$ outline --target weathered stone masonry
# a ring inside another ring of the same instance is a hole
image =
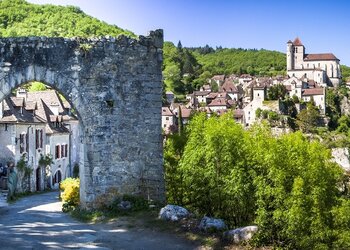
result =
[[[31,81],[41,81],[59,90],[75,108],[80,119],[83,147],[80,173],[81,183],[81,198],[83,205],[90,207],[97,196],[104,193],[111,187],[115,187],[122,193],[141,194],[153,199],[164,199],[164,188],[162,158],[161,112],[162,76],[161,70],[162,60],[163,30],[155,30],[148,37],[140,36],[138,40],[123,36],[85,39],[77,38],[68,39],[62,38],[31,37],[15,38],[0,38],[0,101],[10,94],[12,89]]]

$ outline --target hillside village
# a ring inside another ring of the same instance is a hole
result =
[[[287,41],[287,76],[265,77],[255,77],[248,74],[236,75],[214,75],[198,90],[186,96],[186,103],[176,103],[174,93],[170,91],[166,91],[166,99],[169,105],[162,107],[162,127],[165,135],[176,131],[179,121],[180,108],[183,125],[187,123],[191,115],[197,112],[206,112],[208,116],[214,115],[222,115],[232,109],[233,118],[244,127],[248,128],[257,121],[263,119],[268,119],[272,127],[283,129],[283,131],[287,131],[292,127],[290,117],[295,118],[298,113],[306,108],[308,103],[312,103],[319,113],[320,117],[317,122],[319,126],[324,126],[328,123],[325,116],[326,110],[326,98],[327,88],[332,88],[340,85],[342,78],[339,61],[337,57],[331,53],[307,54],[304,46],[298,37],[293,41]],[[217,85],[218,91],[214,92],[210,86]]]

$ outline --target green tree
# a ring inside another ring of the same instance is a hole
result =
[[[344,115],[340,117],[337,122],[339,124],[336,130],[338,132],[343,133],[347,133],[349,131],[350,125],[350,117],[348,115]]]
[[[47,90],[47,89],[46,85],[40,82],[32,82],[28,89],[29,92],[43,91]]]
[[[297,121],[296,121],[300,129],[304,132],[309,133],[315,131],[315,129],[317,126],[320,118],[320,114],[318,109],[312,101],[311,101],[307,103],[307,108],[300,111],[300,112],[297,116]]]
[[[287,91],[286,87],[282,84],[278,84],[270,87],[267,94],[269,100],[272,100],[285,99],[285,97],[288,91]]]

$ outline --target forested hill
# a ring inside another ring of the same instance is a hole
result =
[[[164,57],[163,72],[166,88],[173,91],[178,95],[189,93],[207,82],[206,79],[218,74],[223,74],[227,75],[234,74],[238,75],[245,74],[249,74],[255,76],[273,76],[286,74],[286,55],[280,52],[261,49],[244,49],[240,48],[236,49],[223,48],[219,47],[214,49],[208,46],[193,48],[184,48],[180,41],[176,46],[170,42],[164,43]],[[349,81],[350,71],[350,67],[341,64],[343,79]]]
[[[240,75],[245,73],[253,75],[282,75],[286,73],[286,61],[285,54],[275,51],[270,51],[262,49],[259,50],[255,49],[244,49],[240,48],[236,49],[220,48],[213,49],[207,46],[202,48],[192,48],[192,50],[199,63],[203,65],[203,70],[219,74],[232,74],[232,73]]]
[[[46,5],[38,5],[29,3],[23,0],[0,0],[0,37],[6,37],[29,36],[68,37],[72,37],[76,36],[83,37],[88,37],[108,35],[115,36],[122,34],[130,36],[135,36],[132,32],[122,29],[117,26],[108,24],[86,14],[77,7],[72,6],[62,7],[64,6]]]

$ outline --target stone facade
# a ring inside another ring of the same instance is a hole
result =
[[[91,207],[96,197],[106,192],[112,187],[116,187],[121,193],[140,194],[152,199],[164,200],[164,186],[162,162],[161,110],[162,104],[162,74],[161,70],[162,62],[163,31],[157,30],[150,33],[148,37],[140,36],[137,40],[123,36],[85,39],[79,38],[68,39],[39,37],[5,38],[0,38],[0,101],[11,94],[11,90],[31,81],[40,81],[59,90],[76,110],[80,121],[82,148],[80,176],[81,182],[81,201],[84,206]]]

